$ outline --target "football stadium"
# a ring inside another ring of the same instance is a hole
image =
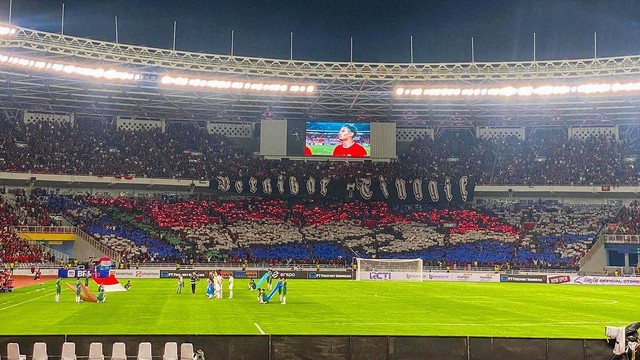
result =
[[[176,46],[177,21],[173,23],[173,46],[157,47],[120,42],[116,15],[114,39],[96,39],[86,35],[65,33],[65,4],[60,31],[51,31],[37,15],[12,19],[11,0],[7,19],[0,22],[0,272],[0,360],[76,360],[333,359],[562,360],[634,359],[638,343],[640,278],[640,55],[600,55],[595,48],[592,57],[536,58],[534,37],[533,58],[525,61],[476,61],[473,38],[469,62],[415,62],[413,36],[408,60],[400,62],[354,62],[352,38],[350,61],[297,60],[294,56],[294,32],[290,32],[290,58],[234,55],[233,36],[230,53],[182,50]]]

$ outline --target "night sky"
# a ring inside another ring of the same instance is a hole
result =
[[[597,54],[601,56],[640,55],[640,0],[579,1],[557,0],[546,1],[492,0],[458,1],[300,0],[117,0],[107,1],[85,0],[13,0],[12,22],[20,26],[51,32],[60,32],[62,3],[65,3],[65,34],[109,41],[115,40],[114,16],[118,16],[119,41],[125,43],[164,48],[172,47],[173,21],[177,21],[176,49],[229,55],[232,29],[234,31],[234,55],[276,58],[289,58],[290,31],[294,33],[293,58],[297,59],[331,61],[349,61],[350,37],[354,40],[353,60],[357,62],[410,62],[410,36],[413,35],[414,62],[471,62],[471,38],[474,37],[475,62],[533,60],[533,33],[536,33],[536,60],[590,58],[594,56],[594,32],[597,32]],[[0,21],[8,21],[9,0],[0,0]]]

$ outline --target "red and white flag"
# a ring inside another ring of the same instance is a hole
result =
[[[98,284],[103,286],[106,292],[126,291],[126,289],[121,285],[113,273],[109,275],[111,276],[99,278],[101,277],[93,277],[93,280]]]

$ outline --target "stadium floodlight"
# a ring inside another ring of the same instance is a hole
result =
[[[93,68],[71,64],[55,63],[42,60],[36,60],[14,56],[0,54],[0,66],[3,64],[20,67],[28,68],[32,71],[38,71],[57,72],[72,75],[76,75],[98,79],[125,81],[136,81],[141,79],[141,75],[112,69]]]
[[[225,90],[253,92],[274,93],[303,94],[313,94],[317,88],[313,85],[280,83],[255,82],[235,80],[234,81],[218,79],[206,79],[190,78],[179,76],[164,75],[160,78],[159,83],[163,85],[179,87],[206,88],[216,90]]]
[[[534,86],[530,85],[520,86],[513,86],[509,85],[501,87],[488,88],[426,88],[415,86],[411,87],[407,86],[399,86],[394,89],[393,94],[397,97],[420,98],[455,97],[459,96],[472,97],[484,96],[499,97],[519,97],[542,96],[550,96],[571,94],[576,95],[605,94],[619,92],[636,92],[640,91],[640,82],[618,83],[592,83],[565,85],[544,85]]]
[[[8,35],[12,35],[16,33],[16,28],[4,26],[0,26],[0,36]]]

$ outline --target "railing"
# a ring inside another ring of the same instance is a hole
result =
[[[77,236],[88,243],[99,251],[108,256],[114,261],[119,262],[120,256],[117,252],[103,244],[90,235],[83,231],[78,227],[66,226],[16,226],[11,228],[11,231],[15,232],[26,233],[51,234],[73,234]],[[54,256],[58,258],[58,254]],[[48,248],[46,249],[53,250]],[[67,260],[68,262],[68,255]]]
[[[605,240],[605,236],[601,236],[599,237],[598,237],[596,242],[587,253],[587,254],[580,259],[579,262],[580,267],[584,266],[585,264],[589,262],[598,251],[604,246]]]
[[[294,270],[311,271],[317,270],[317,264],[305,264],[273,265],[266,263],[248,263],[245,267],[249,270],[270,268],[275,270],[282,271]],[[218,261],[211,262],[188,264],[180,264],[180,269],[185,270],[197,270],[217,268],[230,269],[241,269],[243,265],[239,263],[233,263]],[[467,267],[447,268],[443,266],[423,266],[423,272],[449,272],[453,273],[476,272],[485,272],[496,273],[495,267]],[[542,273],[560,273],[564,274],[571,273],[576,273],[576,269],[548,268],[530,268],[508,269],[501,269],[497,272],[511,274]],[[176,269],[176,263],[156,262],[145,262],[139,264],[139,267],[145,269],[149,268],[158,269]],[[339,264],[320,264],[320,271],[330,271],[344,269],[351,270],[351,262]],[[137,263],[132,263],[130,268],[135,268]]]
[[[44,253],[48,253],[55,257],[55,262],[53,263],[60,263],[61,260],[65,264],[69,262],[69,255],[57,250],[55,250],[44,245],[40,243],[35,243],[36,247],[42,251]]]
[[[245,266],[247,270],[263,270],[269,268],[280,271],[289,271],[293,269],[304,271],[317,271],[317,265],[313,264],[298,264],[273,266],[266,263],[249,263]],[[223,269],[242,269],[242,264],[217,261],[218,262],[212,262],[188,264],[180,264],[180,269],[185,270],[206,270],[222,268]],[[560,274],[572,274],[577,272],[571,269],[549,268],[522,268],[520,269],[500,269],[497,273],[516,274],[526,274],[530,273],[539,274],[553,273]],[[152,269],[175,270],[177,265],[173,262],[146,262],[138,264],[140,269]],[[482,267],[462,268],[452,269],[448,271],[452,273],[475,272],[480,272],[495,273],[495,268],[491,267]],[[351,264],[320,264],[320,272],[324,271],[351,270]],[[432,266],[427,266],[422,268],[425,273],[432,272],[445,272],[448,270],[444,267]],[[55,269],[60,268],[60,262],[56,259],[56,263],[44,264],[38,265],[42,269]],[[16,265],[16,269],[29,269],[30,263]],[[119,269],[119,264],[114,261],[114,269]],[[130,264],[130,269],[135,269],[137,264]]]
[[[640,235],[605,235],[606,243],[625,244],[640,244]]]
[[[76,234],[76,227],[68,226],[16,226],[11,229],[16,232],[27,233],[52,234]]]
[[[112,259],[116,263],[120,261],[120,255],[114,250],[108,247],[91,236],[79,228],[75,228],[75,234],[80,238],[88,243],[92,246],[97,249],[104,254]]]
[[[13,208],[17,208],[16,204],[14,199],[9,196],[9,194],[0,194],[0,196],[4,201],[6,203],[12,207]]]

